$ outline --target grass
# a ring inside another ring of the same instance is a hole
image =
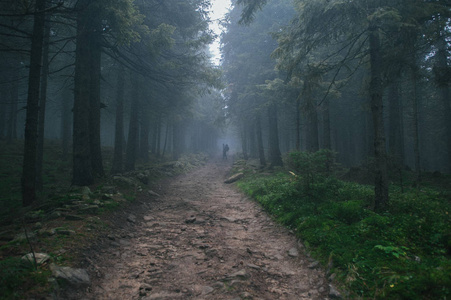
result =
[[[320,169],[303,166],[303,170],[311,173],[305,175],[299,169],[291,174],[287,172],[276,173],[271,176],[253,175],[238,183],[239,187],[256,200],[279,222],[294,230],[312,254],[326,266],[332,260],[333,266],[331,272],[335,273],[338,282],[350,292],[349,298],[380,299],[449,299],[451,295],[451,205],[448,198],[451,178],[447,175],[448,185],[441,184],[439,189],[432,184],[420,189],[404,187],[404,194],[397,185],[390,189],[390,205],[386,212],[377,213],[372,210],[374,192],[371,186],[342,181]],[[309,160],[320,165],[322,160],[305,158],[307,165]],[[293,170],[297,167],[294,163],[288,163]]]

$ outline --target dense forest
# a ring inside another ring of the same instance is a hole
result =
[[[263,206],[278,217],[285,208],[288,212],[281,222],[289,226],[301,228],[308,220],[294,214],[299,193],[318,198],[336,197],[345,188],[331,178],[364,184],[362,188],[350,188],[349,204],[356,196],[371,200],[357,204],[366,211],[353,220],[352,211],[341,212],[354,223],[369,215],[387,219],[410,194],[416,198],[432,199],[424,187],[434,181],[439,190],[432,193],[439,204],[426,210],[437,215],[435,228],[417,237],[434,236],[434,246],[442,257],[450,254],[449,179],[451,171],[451,105],[450,96],[451,72],[451,4],[441,0],[355,0],[232,0],[229,11],[221,21],[222,33],[218,35],[211,28],[211,0],[52,0],[14,1],[0,0],[0,152],[3,169],[10,163],[10,150],[20,152],[20,174],[2,170],[0,203],[5,203],[4,215],[15,215],[24,206],[24,212],[45,202],[51,191],[46,185],[50,180],[44,166],[54,163],[70,167],[70,186],[93,186],[112,176],[136,170],[139,166],[155,162],[176,161],[186,154],[194,153],[221,154],[225,143],[230,146],[234,161],[257,162],[254,173],[283,171],[286,176],[271,183],[259,181],[243,183],[241,188],[254,197],[274,192],[282,200],[263,202]],[[282,182],[298,182],[286,198],[271,189]],[[209,47],[216,38],[220,40],[221,60],[217,64]],[[449,269],[449,262],[428,262],[428,268]],[[375,247],[395,256],[400,254],[376,243]],[[320,204],[315,202],[312,214],[319,216]],[[399,220],[394,216],[391,224],[406,225]],[[364,296],[368,287],[357,287]],[[18,175],[20,180],[9,180]]]

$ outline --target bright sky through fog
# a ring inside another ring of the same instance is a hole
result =
[[[228,11],[231,5],[230,0],[211,0],[212,5],[210,13],[210,17],[212,21],[210,27],[217,35],[220,35],[221,31],[219,24],[219,22],[224,16]],[[213,60],[214,64],[219,65],[220,61],[220,47],[219,36],[210,46],[210,50],[213,56]]]

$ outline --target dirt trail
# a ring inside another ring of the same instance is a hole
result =
[[[240,193],[234,186],[222,183],[230,166],[218,160],[186,175],[168,180],[158,192],[160,197],[146,195],[132,211],[119,217],[115,231],[103,238],[86,253],[86,259],[92,280],[92,285],[86,292],[70,295],[78,299],[327,299],[329,289],[324,273],[315,267],[315,262],[304,255],[300,250],[298,255],[293,248],[300,249],[293,235],[273,222],[259,206]]]

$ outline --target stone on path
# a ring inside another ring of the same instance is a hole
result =
[[[296,248],[292,248],[288,251],[288,255],[291,257],[298,257],[299,255],[299,253],[297,249]]]
[[[34,253],[34,256],[33,258],[33,253],[29,253],[20,258],[23,260],[29,261],[29,262],[34,264],[34,258],[35,256],[36,260],[36,263],[39,265],[44,263],[50,259],[50,255],[43,253]]]
[[[244,177],[244,173],[239,173],[235,174],[230,177],[223,182],[227,184],[232,183]]]
[[[52,274],[55,278],[64,280],[65,281],[72,285],[77,286],[86,286],[90,285],[91,282],[88,274],[86,270],[84,269],[76,269],[68,267],[63,267],[55,265],[56,264],[51,264],[50,268],[52,272]]]
[[[151,190],[149,190],[148,193],[150,196],[161,197],[159,194]]]
[[[336,289],[333,285],[329,284],[329,297],[333,299],[342,299],[341,293]]]

